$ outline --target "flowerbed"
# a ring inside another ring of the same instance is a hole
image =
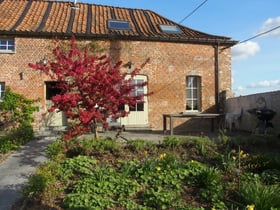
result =
[[[67,143],[58,140],[48,147],[47,152],[50,158],[48,162],[37,169],[37,173],[31,177],[29,183],[23,190],[26,209],[130,209],[184,209],[188,210],[217,209],[280,209],[280,176],[280,153],[261,153],[247,152],[251,144],[244,145],[245,141],[229,139],[225,141],[220,139],[212,140],[205,137],[196,138],[186,137],[182,138],[174,137],[167,137],[161,145],[142,140],[138,140],[121,143],[111,139],[93,140],[73,140]]]

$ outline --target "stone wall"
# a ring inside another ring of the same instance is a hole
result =
[[[239,129],[241,130],[258,133],[259,131],[255,129],[260,121],[258,119],[255,114],[249,113],[253,111],[261,109],[265,107],[272,110],[276,112],[276,114],[272,120],[272,125],[273,123],[274,128],[270,128],[267,130],[269,133],[278,134],[280,133],[280,91],[275,91],[273,92],[269,92],[250,95],[231,98],[227,100],[227,113],[233,113],[238,115],[241,114],[241,117],[239,123]]]

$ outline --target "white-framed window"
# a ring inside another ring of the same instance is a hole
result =
[[[0,38],[0,53],[14,53],[15,51],[15,40],[13,39],[4,38]]]
[[[201,77],[197,76],[187,76],[186,79],[186,111],[200,111],[201,107]]]
[[[2,101],[4,97],[5,89],[5,83],[4,82],[0,82],[0,101]]]
[[[130,107],[130,111],[144,111],[144,102],[142,101],[137,103],[136,103],[134,107]],[[130,94],[133,96],[143,95],[144,93],[144,87],[142,86],[136,86],[134,91]],[[143,79],[133,79],[132,82],[134,85],[141,84],[145,83]]]

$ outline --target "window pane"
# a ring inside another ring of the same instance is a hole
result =
[[[193,92],[193,99],[197,99],[198,97],[198,92],[196,88]]]
[[[14,50],[14,46],[8,46],[8,50],[14,51],[12,50]]]
[[[144,90],[140,90],[142,91],[137,91],[137,95],[143,95],[144,94]]]
[[[144,103],[137,103],[137,111],[144,111]]]
[[[130,30],[130,25],[128,21],[118,20],[109,20],[108,23],[108,27],[109,29],[124,30]]]
[[[131,96],[134,96],[132,97],[136,96],[136,91],[132,91],[131,94]]]
[[[188,99],[192,98],[192,90],[191,89],[187,89],[186,93],[187,91],[187,99]]]
[[[6,45],[6,40],[0,40],[0,45]]]
[[[8,45],[14,45],[14,40],[8,40]]]
[[[123,104],[121,105],[119,105],[118,110],[120,111],[124,111],[125,109],[125,105]]]
[[[187,82],[187,87],[192,87],[193,85],[192,86],[193,82],[193,77],[188,77]]]
[[[136,104],[135,106],[129,107],[129,111],[136,111]]]
[[[186,109],[187,110],[192,110],[192,101],[191,100],[187,100]]]
[[[6,83],[2,82],[0,84],[0,99],[2,100],[4,96],[5,88],[5,84]]]
[[[198,83],[197,82],[198,78],[196,77],[194,77],[193,80],[193,87],[197,87]]]
[[[3,50],[7,49],[6,48],[6,46],[4,46],[0,45],[0,49]]]
[[[198,102],[199,101],[195,100],[193,102],[193,108],[192,106],[193,110],[198,110]]]

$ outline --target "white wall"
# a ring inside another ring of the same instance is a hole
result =
[[[276,112],[276,114],[272,120],[273,121],[271,121],[274,127],[273,129],[269,129],[268,132],[274,134],[280,134],[280,91],[273,91],[275,92],[270,92],[250,95],[237,97],[233,98],[229,98],[226,103],[226,113],[233,113],[238,114],[242,113],[239,123],[239,129],[242,130],[246,131],[250,131],[250,132],[255,130],[256,126],[259,121],[256,116],[253,115],[248,112],[248,110],[253,109],[259,109],[263,107],[265,107],[272,110]]]

